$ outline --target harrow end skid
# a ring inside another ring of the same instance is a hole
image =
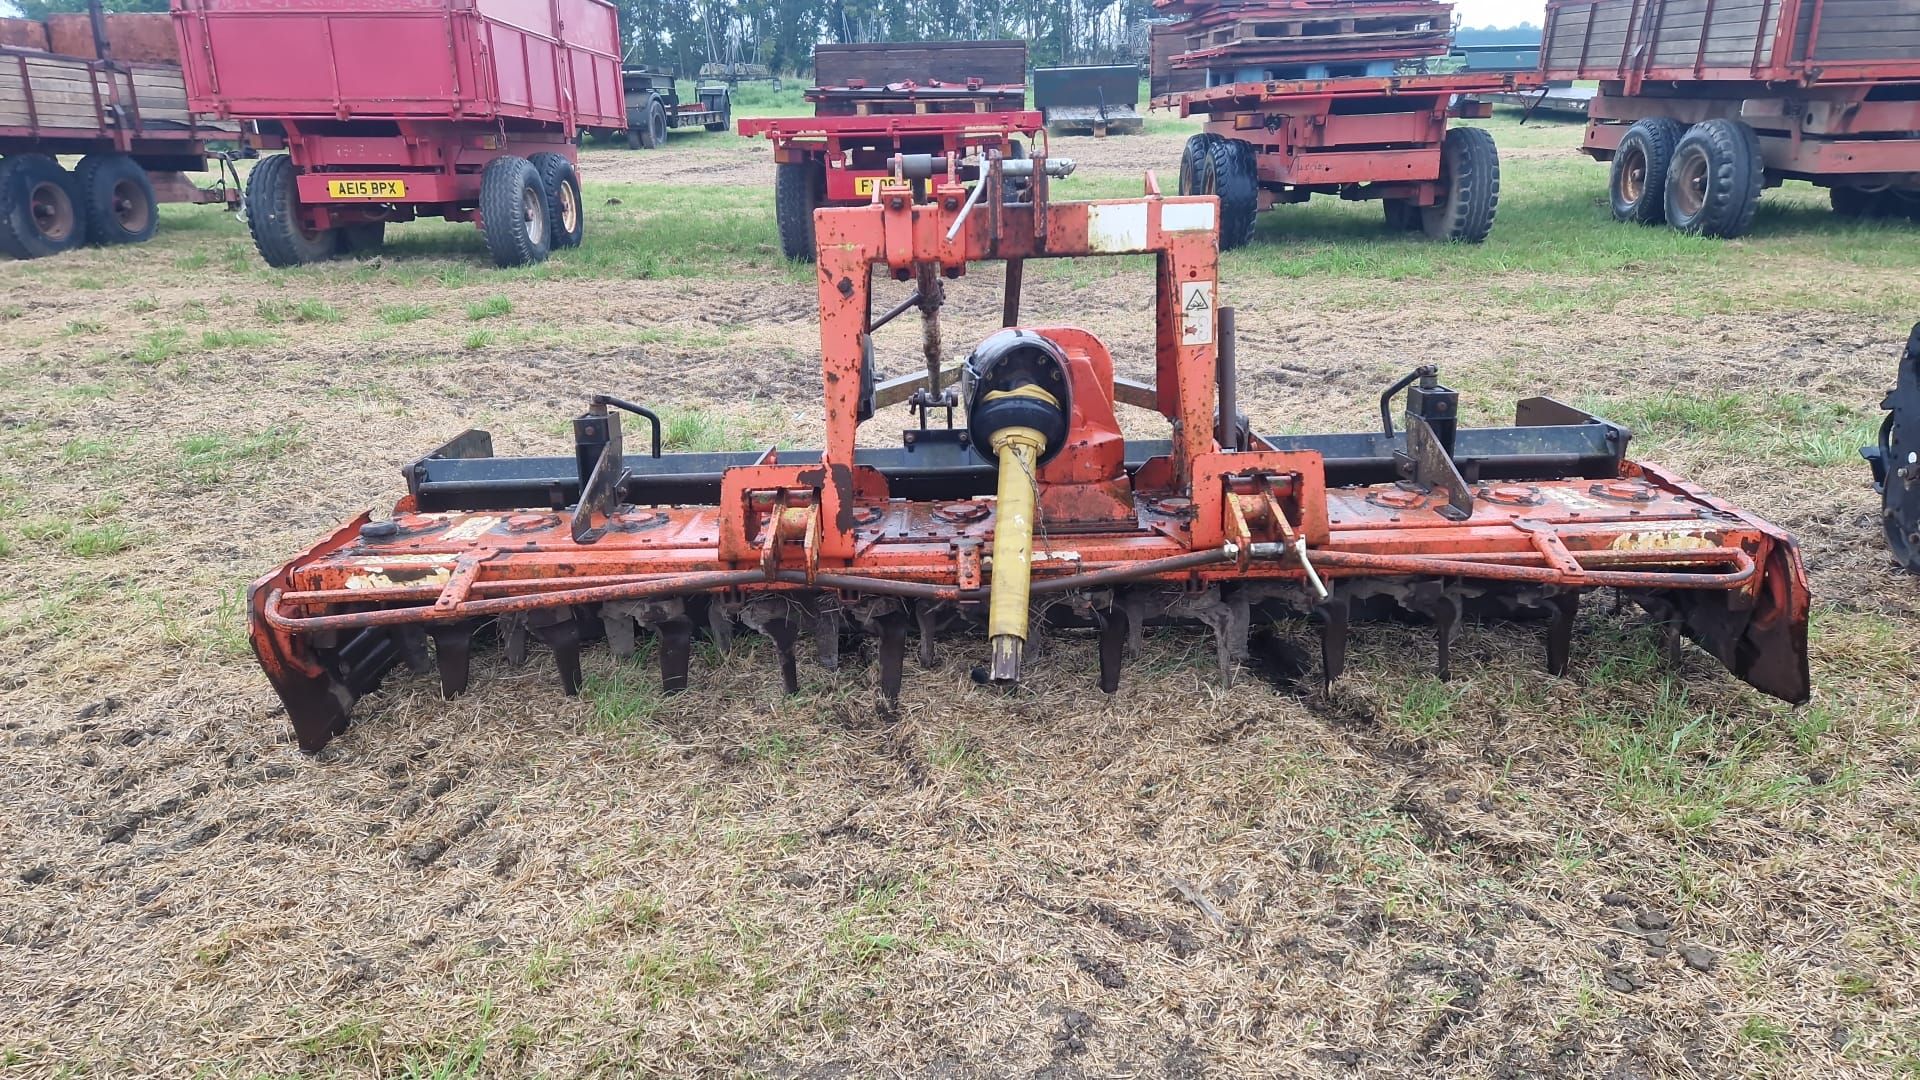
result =
[[[916,202],[908,176],[882,183],[870,205],[818,212],[825,446],[746,453],[663,453],[658,417],[640,405],[598,394],[575,423],[571,455],[498,459],[486,434],[470,431],[406,469],[409,492],[386,522],[360,518],[256,585],[249,597],[254,650],[309,752],[344,730],[352,707],[397,665],[438,674],[448,696],[465,690],[475,634],[501,639],[512,662],[537,643],[553,657],[563,692],[582,688],[584,645],[604,639],[618,658],[651,636],[663,692],[687,689],[696,637],[724,647],[742,630],[770,640],[785,690],[799,689],[803,663],[837,671],[848,634],[875,640],[875,697],[889,715],[901,695],[910,635],[927,667],[943,631],[969,629],[981,682],[1015,685],[1035,630],[1075,628],[1096,639],[1098,689],[1114,694],[1148,626],[1195,625],[1211,633],[1222,678],[1230,678],[1276,619],[1301,618],[1319,629],[1321,678],[1329,685],[1344,671],[1353,624],[1382,617],[1431,625],[1439,677],[1459,675],[1453,647],[1470,618],[1545,622],[1545,669],[1557,676],[1570,670],[1580,596],[1603,588],[1633,602],[1761,691],[1795,703],[1807,699],[1807,579],[1790,536],[1654,467],[1627,459],[1628,430],[1546,397],[1521,401],[1512,427],[1462,427],[1457,393],[1426,365],[1386,389],[1376,431],[1270,436],[1238,412],[1232,314],[1218,308],[1216,199],[1158,195],[1093,203],[1048,203],[1043,159],[1007,182],[995,156],[977,168],[987,196],[967,197],[950,174],[937,199]],[[1018,323],[1020,274],[1007,275],[1006,327],[977,344],[952,376],[937,323],[945,284],[976,261],[1138,253],[1156,258],[1154,386],[1118,379],[1107,347],[1085,329]],[[916,307],[927,324],[923,375],[882,372],[871,341],[875,326]],[[856,427],[890,405],[905,405],[916,419],[897,447],[856,446]],[[1160,414],[1165,438],[1126,439],[1115,412],[1125,406]],[[918,288],[876,320],[874,266]],[[627,453],[623,414],[652,425],[649,452]]]

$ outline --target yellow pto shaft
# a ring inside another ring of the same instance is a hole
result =
[[[988,623],[990,651],[988,675],[993,682],[1014,682],[1019,679],[1022,654],[1029,627],[1033,524],[1037,510],[1037,463],[1048,447],[1044,433],[1031,427],[1011,426],[994,431],[990,440],[999,465]],[[986,394],[986,400],[1004,396],[1032,397],[1057,405],[1057,399],[1036,385]]]

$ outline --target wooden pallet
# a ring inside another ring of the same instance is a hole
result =
[[[83,59],[21,50],[0,49],[0,126],[98,130],[118,125],[105,108],[117,99],[134,125],[150,122],[185,124],[191,121],[181,69],[159,65],[129,65],[127,70],[110,72]]]

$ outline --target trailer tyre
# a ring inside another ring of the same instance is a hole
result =
[[[704,125],[705,130],[711,132],[725,132],[730,127],[731,119],[731,104],[730,97],[723,97],[719,103],[720,120]]]
[[[1382,200],[1383,210],[1387,229],[1391,232],[1417,231],[1423,228],[1423,224],[1419,206],[1410,199],[1387,198]]]
[[[1434,205],[1421,208],[1422,229],[1431,239],[1454,242],[1479,243],[1485,240],[1495,219],[1500,187],[1498,152],[1491,134],[1481,128],[1464,128],[1447,129],[1441,147],[1441,197]]]
[[[86,237],[85,203],[74,177],[49,156],[33,153],[8,156],[0,165],[0,251],[22,260],[56,254],[77,247]]]
[[[1692,126],[1676,145],[1665,191],[1667,223],[1684,233],[1728,239],[1745,235],[1753,223],[1764,181],[1764,164],[1758,139],[1752,128],[1737,120],[1715,118]]]
[[[1182,160],[1179,191],[1183,195],[1216,195],[1220,202],[1220,250],[1230,250],[1247,245],[1253,237],[1258,197],[1255,152],[1251,145],[1241,140],[1230,140],[1213,133],[1203,133],[1191,137],[1187,142]]]
[[[504,268],[544,262],[550,252],[550,226],[546,192],[538,170],[528,159],[503,154],[489,161],[482,174],[480,209],[484,237],[495,264]]]
[[[625,146],[630,150],[639,150],[644,148],[644,141],[640,129],[630,127],[624,131]]]
[[[644,122],[640,130],[640,139],[643,147],[647,149],[656,149],[664,146],[668,136],[668,130],[665,106],[658,98],[651,100],[646,110]]]
[[[1855,188],[1836,186],[1829,189],[1830,206],[1837,216],[1853,219],[1879,219],[1910,216],[1911,208],[1920,204],[1909,203],[1898,191],[1891,189],[1872,191]]]
[[[561,154],[549,152],[532,154],[529,160],[539,172],[546,195],[552,248],[570,248],[579,246],[584,236],[584,219],[579,182],[574,164]]]
[[[341,255],[352,256],[365,256],[377,253],[383,248],[386,221],[372,221],[346,226],[336,230],[336,252]]]
[[[337,254],[339,241],[332,230],[308,230],[302,223],[296,183],[296,172],[290,157],[278,153],[260,159],[250,174],[245,192],[245,208],[249,229],[257,249],[270,267],[283,268],[324,260]]]
[[[815,161],[780,163],[776,166],[776,218],[783,252],[787,258],[810,262],[815,259],[814,210],[825,202],[825,171],[822,163]]]
[[[157,225],[157,197],[146,171],[131,158],[122,154],[98,154],[85,156],[75,167],[74,176],[86,210],[87,235],[90,242],[103,245],[145,242],[153,236]]]
[[[1685,131],[1685,126],[1671,118],[1644,118],[1631,125],[1621,139],[1612,162],[1609,183],[1611,211],[1616,221],[1656,226],[1666,221],[1665,194],[1668,174],[1676,145]]]

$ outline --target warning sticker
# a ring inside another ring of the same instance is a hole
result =
[[[1215,326],[1214,297],[1215,281],[1184,281],[1181,286],[1180,302],[1182,311],[1182,345],[1211,344],[1214,340]]]

